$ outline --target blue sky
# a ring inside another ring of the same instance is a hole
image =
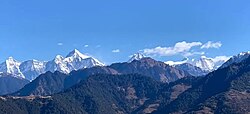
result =
[[[152,49],[151,51],[157,47],[172,49],[176,43],[185,41],[187,43],[198,42],[203,43],[198,46],[194,46],[190,49],[173,55],[162,55],[157,52],[148,54],[156,59],[165,61],[170,60],[179,60],[183,58],[183,53],[192,52],[206,52],[203,54],[209,57],[223,56],[221,55],[230,56],[240,52],[249,50],[250,32],[250,0],[154,0],[90,0],[74,0],[70,1],[64,0],[44,0],[40,1],[34,0],[1,0],[0,5],[0,62],[11,56],[20,61],[23,61],[28,59],[49,60],[53,59],[58,54],[65,55],[75,48],[84,53],[90,54],[108,64],[114,62],[128,60],[130,55],[141,50],[148,49]],[[209,41],[223,44],[216,48],[200,48]],[[111,52],[115,49],[117,53]],[[196,57],[200,54],[189,57]]]

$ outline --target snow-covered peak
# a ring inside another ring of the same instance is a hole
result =
[[[234,63],[239,63],[248,58],[249,56],[250,58],[250,51],[246,51],[248,52],[242,52],[237,55],[234,56],[230,58],[227,62],[223,64],[220,68],[224,68]]]
[[[7,60],[16,60],[11,56],[9,57],[8,58]]]
[[[4,62],[7,64],[17,64],[19,66],[21,62],[20,62],[16,60],[12,57],[8,57],[8,59]]]
[[[139,60],[143,58],[145,58],[145,56],[141,53],[137,52],[139,53],[134,53],[136,54],[132,55],[128,62],[131,62],[135,60]]]
[[[19,67],[21,63],[16,60],[12,57],[9,57],[6,61],[0,64],[0,72],[2,72],[2,73],[14,76],[14,77],[25,78],[23,74],[21,72],[19,68]]]
[[[44,68],[44,66],[46,62],[42,62],[37,60],[32,59],[34,60],[28,60],[21,63],[20,67],[21,71],[34,70],[40,69]]]
[[[172,66],[174,66],[179,65],[187,63],[192,64],[194,66],[201,68],[202,70],[210,72],[217,69],[230,58],[226,56],[218,56],[214,58],[210,58],[205,56],[202,56],[198,59],[194,59],[188,60],[190,59],[185,59],[181,61],[168,61],[164,63],[171,65]]]
[[[96,66],[104,66],[104,64],[100,62],[100,61],[93,57],[82,54],[82,53],[75,49],[76,50],[71,51],[66,57],[64,57],[60,55],[54,56],[56,57],[52,60],[47,62],[35,60],[28,60],[21,63],[21,62],[16,61],[13,57],[9,57],[6,61],[0,64],[0,74],[6,74],[10,76],[25,78],[31,81],[35,79],[39,75],[48,71],[55,72],[55,71],[59,71],[66,74],[70,73],[73,70],[77,70],[85,68],[88,68]]]
[[[54,62],[56,64],[61,64],[64,60],[65,58],[64,57],[60,55],[56,55],[56,57],[51,61],[49,62]]]
[[[91,57],[86,55],[85,55],[81,53],[81,52],[76,49],[75,49],[69,53],[66,57],[66,58],[70,57],[77,58],[85,59]]]
[[[192,64],[206,71],[213,71],[215,67],[215,64],[212,58],[208,58],[205,56],[201,56],[201,58],[200,59],[196,61],[192,61]]]
[[[64,59],[64,57],[60,55],[56,55],[54,60],[58,60],[59,61]]]
[[[250,55],[250,51],[246,51],[248,52],[242,52],[238,55],[235,56],[243,56]]]
[[[10,57],[3,63],[10,67],[13,66],[19,66],[21,63],[13,58],[14,57]]]
[[[37,76],[43,73],[45,73],[45,64],[48,62],[44,62],[36,60],[32,59],[34,60],[29,60],[22,62],[20,66],[19,67],[21,72],[22,72],[26,79],[30,80],[30,81],[34,80]]]
[[[67,63],[64,62],[65,58],[64,57],[60,55],[56,55],[56,56],[53,60],[46,63],[45,67],[45,71],[51,71],[52,72],[59,71],[66,74],[70,72],[69,68],[67,67]]]
[[[55,71],[59,71],[66,74],[70,73],[73,70],[77,70],[85,68],[88,68],[96,66],[103,66],[105,65],[96,59],[90,56],[85,55],[80,52],[76,49],[75,49],[69,53],[66,57],[67,58],[62,57],[61,55],[57,55],[53,61],[49,61],[46,65],[45,71],[49,71],[53,72]]]

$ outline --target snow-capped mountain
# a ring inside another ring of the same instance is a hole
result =
[[[193,64],[193,65],[198,67],[206,71],[211,71],[215,70],[215,66],[216,68],[215,63],[212,58],[208,58],[205,56],[201,56],[201,58],[197,60],[194,60],[194,59],[189,63]]]
[[[63,73],[67,74],[74,70],[77,70],[85,68],[89,68],[95,66],[103,66],[105,65],[96,59],[92,57],[85,55],[81,53],[77,50],[75,49],[66,56],[66,58],[62,57],[61,55],[57,55],[52,61],[49,61],[46,65],[46,69],[44,70],[53,72],[55,71],[59,71]]]
[[[168,61],[164,63],[171,65],[172,66],[174,66],[179,65],[187,63],[192,64],[192,65],[200,68],[204,71],[206,72],[210,72],[215,70],[219,68],[222,64],[226,62],[229,58],[225,56],[220,56],[213,58],[209,58],[205,56],[202,56],[198,59],[192,59],[190,60],[187,58],[181,61],[173,62],[175,61]]]
[[[143,58],[145,58],[145,56],[143,54],[139,53],[135,53],[135,54],[131,56],[132,57],[128,60],[128,64],[129,63],[135,60],[139,60]]]
[[[9,57],[6,61],[0,64],[0,72],[2,72],[4,74],[8,74],[8,75],[20,78],[25,78],[25,77],[21,71],[20,71],[19,67],[21,63],[16,60],[12,57]]]
[[[187,72],[193,76],[203,76],[209,73],[208,71],[203,70],[200,68],[189,63],[182,63],[184,64],[179,64],[174,66],[174,67]]]
[[[71,71],[70,70],[67,66],[67,63],[63,61],[66,59],[62,56],[60,55],[58,55],[51,61],[47,62],[46,66],[45,67],[45,71],[51,71],[52,72],[59,71],[63,73],[67,74]]]
[[[23,74],[27,80],[33,80],[39,75],[43,73],[45,73],[45,68],[46,62],[42,62],[37,60],[30,60],[22,62],[20,66],[19,67],[20,70]]]
[[[59,71],[63,73],[67,74],[74,70],[78,70],[84,68],[88,68],[96,66],[103,66],[105,65],[96,59],[90,56],[85,55],[81,53],[77,50],[76,49],[72,51],[64,58],[63,56],[59,55],[58,55],[52,60],[47,62],[43,62],[35,60],[30,60],[22,62],[22,63],[15,60],[11,57],[9,57],[6,61],[1,64],[0,65],[0,74],[7,74],[16,77],[24,78],[31,81],[35,79],[39,75],[48,71],[55,72],[55,71]]]
[[[81,53],[77,50],[76,49],[74,50],[67,55],[64,61],[67,63],[67,67],[72,71],[73,70],[78,70],[84,68],[89,68],[95,66],[103,66],[105,65],[98,60],[92,57],[85,55]]]
[[[234,63],[239,63],[246,59],[250,56],[250,51],[246,52],[243,52],[239,54],[232,57],[219,68],[224,68]]]
[[[208,74],[206,73],[210,73],[209,72],[195,65],[194,62],[195,62],[193,58],[193,60],[189,60],[189,58],[185,58],[181,61],[170,61],[164,62],[167,64],[174,67],[187,72],[193,76],[202,76]]]

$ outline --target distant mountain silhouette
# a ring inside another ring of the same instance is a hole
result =
[[[0,95],[3,95],[15,92],[22,88],[27,84],[29,83],[29,81],[25,79],[15,77],[6,75],[2,77],[0,77]]]

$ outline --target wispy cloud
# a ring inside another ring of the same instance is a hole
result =
[[[85,44],[87,45],[84,45],[85,48],[89,47],[89,45]]]
[[[119,53],[121,51],[118,49],[116,49],[111,51],[114,53]]]
[[[59,46],[62,46],[64,44],[60,42],[56,44]]]
[[[197,55],[205,55],[206,53],[206,51],[204,50],[200,50],[203,49],[215,48],[219,48],[223,45],[222,44],[221,42],[217,42],[209,41],[203,44],[202,42],[191,42],[181,41],[183,42],[178,42],[173,46],[169,47],[165,47],[159,46],[154,48],[150,48],[144,49],[142,51],[145,55],[152,56],[170,56],[181,55],[185,57],[187,57]]]
[[[222,44],[221,42],[215,42],[209,41],[200,47],[202,48],[200,49],[204,49],[205,47],[205,49],[214,48],[219,48],[223,45]]]
[[[143,52],[143,53],[147,55],[160,56],[171,56],[183,53],[184,54],[189,52],[191,48],[198,46],[200,46],[203,44],[200,42],[189,42],[191,43],[183,41],[181,42],[176,43],[173,47],[163,47],[159,46],[155,48],[148,49],[144,49]]]
[[[186,52],[182,55],[185,57],[187,57],[195,55],[204,55],[206,53],[204,52]]]

